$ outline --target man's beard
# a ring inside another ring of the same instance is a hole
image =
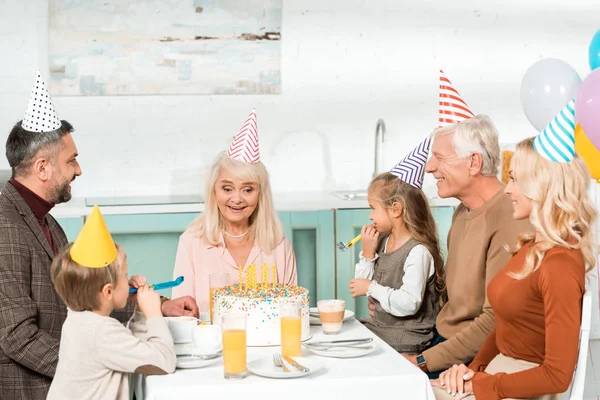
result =
[[[54,204],[58,204],[66,202],[70,200],[72,196],[69,190],[69,185],[71,182],[65,180],[64,182],[56,185],[49,191],[48,196],[50,202]]]

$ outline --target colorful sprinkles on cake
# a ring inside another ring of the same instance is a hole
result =
[[[294,297],[300,297],[304,307],[308,305],[309,298],[307,289],[299,286],[292,286],[280,284],[257,285],[253,288],[248,285],[235,284],[214,290],[214,304],[225,310],[230,310],[235,306],[242,309],[241,311],[248,312],[252,309],[257,307],[266,305],[277,306],[280,299]],[[275,311],[270,314],[270,318],[274,318],[278,315]]]

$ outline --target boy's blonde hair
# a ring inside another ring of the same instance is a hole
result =
[[[509,275],[516,279],[522,279],[538,269],[547,251],[557,246],[569,249],[580,249],[587,266],[586,273],[593,269],[596,262],[597,246],[592,237],[592,229],[597,213],[587,194],[591,179],[589,171],[583,160],[577,154],[572,161],[564,163],[553,162],[540,156],[533,147],[533,138],[528,138],[518,143],[513,159],[512,178],[523,194],[532,200],[532,208],[530,216],[531,223],[540,234],[541,240],[534,242],[527,254],[523,269],[518,273]],[[516,252],[526,243],[535,239],[536,235],[531,233],[519,237]]]
[[[250,217],[249,222],[250,227],[249,238],[251,242],[257,241],[261,250],[267,253],[271,253],[283,239],[284,235],[282,226],[274,208],[268,172],[262,162],[250,163],[236,160],[229,157],[225,153],[221,153],[214,162],[206,179],[205,196],[205,210],[191,225],[199,230],[199,235],[209,244],[215,246],[220,244],[224,222],[217,205],[215,190],[215,185],[220,174],[225,170],[237,178],[257,184],[260,192],[257,206],[254,212]]]
[[[108,283],[112,283],[114,288],[121,273],[123,264],[124,254],[121,247],[115,243],[118,253],[117,258],[108,267],[98,268],[88,268],[81,265],[72,260],[70,254],[72,242],[54,258],[51,267],[51,278],[56,290],[61,298],[68,308],[74,311],[91,311],[99,308],[100,305],[98,296],[104,286]]]
[[[375,177],[370,184],[368,189],[369,195],[386,208],[392,208],[394,203],[399,203],[403,206],[402,218],[407,230],[420,244],[424,245],[433,257],[435,272],[435,286],[440,306],[446,302],[447,298],[444,263],[440,248],[436,226],[428,201],[422,190],[410,185],[389,172],[384,172]]]

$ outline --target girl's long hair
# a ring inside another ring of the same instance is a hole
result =
[[[436,225],[426,197],[421,189],[416,188],[398,178],[389,172],[385,172],[375,177],[369,187],[369,193],[386,208],[391,208],[394,203],[400,203],[403,208],[402,217],[407,230],[417,241],[425,246],[433,257],[435,269],[435,287],[439,301],[441,307],[447,300],[447,293],[445,279],[444,261],[440,249]]]

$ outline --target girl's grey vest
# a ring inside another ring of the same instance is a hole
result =
[[[377,301],[373,318],[360,319],[363,324],[397,351],[412,354],[420,353],[427,348],[434,336],[433,330],[437,315],[440,309],[438,298],[435,288],[435,274],[428,279],[421,307],[413,316],[397,317],[387,313]],[[413,238],[409,239],[403,246],[393,252],[383,253],[388,234],[384,234],[380,237],[377,249],[378,259],[375,264],[373,280],[383,286],[398,289],[402,286],[404,274],[404,265],[410,251],[419,243]]]

